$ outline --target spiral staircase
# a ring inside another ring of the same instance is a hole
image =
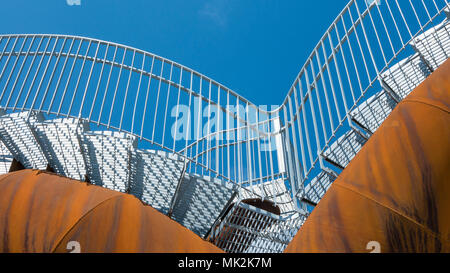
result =
[[[314,206],[319,202],[338,175],[351,161],[399,102],[403,99],[423,81],[450,56],[450,21],[448,17],[443,22],[425,31],[410,42],[408,46],[415,51],[412,55],[388,67],[380,76],[381,90],[359,104],[349,114],[352,124],[349,130],[332,143],[320,156],[329,166],[324,165],[305,187],[304,194],[298,204],[283,178],[276,178],[257,185],[240,185],[228,182],[223,179],[202,174],[187,168],[189,161],[179,154],[162,150],[138,148],[139,138],[132,134],[115,130],[94,130],[98,127],[86,118],[54,117],[42,111],[3,107],[0,118],[0,175],[23,169],[37,169],[55,173],[73,179],[133,195],[139,199],[228,252],[282,252],[295,235],[310,213],[302,208],[303,204]],[[241,201],[260,197],[275,204],[280,209],[278,214]]]

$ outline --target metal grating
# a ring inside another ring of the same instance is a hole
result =
[[[378,128],[384,121],[392,111],[395,107],[397,103],[388,93],[383,90],[374,95],[364,102],[354,110],[351,113],[353,120],[357,123],[363,128],[370,132],[370,133],[374,133]]]
[[[435,70],[446,60],[450,57],[450,20],[445,20],[445,21],[423,33],[415,38],[411,45],[428,61],[434,70]]]
[[[296,211],[294,202],[290,193],[291,192],[287,190],[284,179],[280,179],[271,181],[260,184],[249,186],[239,190],[239,200],[254,198],[259,198],[263,197],[275,203],[275,205],[279,207],[282,215],[290,214]]]
[[[13,157],[5,145],[1,142],[0,143],[0,175],[8,173],[12,162],[13,161]]]
[[[344,169],[356,155],[360,150],[367,140],[365,136],[363,136],[361,132],[353,128],[347,132],[336,141],[325,151],[323,155],[326,160],[332,164],[342,169]]]
[[[305,188],[305,197],[308,201],[313,203],[318,204],[336,178],[337,178],[337,174],[336,174],[331,170],[327,170],[323,171],[310,182]]]
[[[35,123],[33,127],[37,138],[49,163],[50,167],[57,173],[73,179],[84,180],[86,173],[86,168],[83,157],[78,136],[83,132],[85,128],[79,120],[70,118],[64,118],[45,121],[41,123]]]
[[[195,175],[186,174],[182,180],[175,203],[172,215],[173,219],[202,237],[206,236],[208,232],[214,223],[219,217],[222,212],[232,199],[236,191],[233,185],[217,179]]]
[[[182,175],[183,175],[184,161],[176,155],[160,151],[134,149],[132,153],[131,169],[133,174],[131,178],[130,189],[129,193],[134,195],[145,203],[165,214],[168,214],[171,203]]]
[[[227,252],[234,253],[279,253],[283,251],[295,235],[300,227],[304,223],[304,218],[297,214],[285,219],[274,214],[244,203],[235,203],[222,220],[213,227],[210,240],[220,248]]]
[[[431,74],[431,72],[427,65],[422,61],[419,54],[415,54],[399,62],[383,73],[382,72],[381,76],[390,89],[396,93],[399,96],[400,100],[405,98],[411,92]]]
[[[295,198],[304,193],[310,177],[325,169],[329,162],[343,169],[365,141],[358,142],[357,131],[349,117],[361,124],[357,111],[348,112],[377,91],[374,83],[379,80],[385,92],[397,101],[406,96],[426,76],[447,58],[450,47],[447,23],[436,25],[448,11],[448,1],[383,1],[383,5],[376,5],[375,1],[356,0],[350,1],[321,39],[299,72],[280,107],[267,111],[245,99],[242,95],[199,73],[165,58],[137,49],[109,42],[75,36],[38,34],[0,35],[0,87],[5,98],[0,105],[4,109],[17,110],[30,108],[39,112],[83,118],[88,122],[134,134],[142,140],[165,150],[185,154],[189,170],[241,184],[247,181],[266,181],[268,177],[289,175],[290,183],[297,187],[288,189]],[[101,184],[107,180],[109,188],[129,188],[128,181],[133,181],[132,148],[126,153],[115,146],[128,147],[109,139],[114,144],[93,143],[81,146],[91,178]],[[219,109],[216,117],[226,115],[232,119],[231,124],[242,125],[242,130],[232,127],[227,132],[237,133],[238,143],[219,141],[218,125],[213,132],[210,125],[203,139],[191,138],[188,129],[185,138],[170,140],[172,115],[162,115],[162,109],[177,109],[176,118],[180,109],[177,105],[187,105],[192,120],[198,121],[198,128],[204,128],[204,107]],[[22,156],[22,161],[30,160],[33,166],[35,153],[16,148],[12,137],[26,148],[31,145],[22,142],[22,130],[13,130],[14,123],[2,131],[11,130],[3,139],[16,158]],[[230,112],[227,108],[230,102],[238,108],[256,109],[259,114],[281,122],[265,128],[265,124],[249,120],[248,116]],[[275,136],[276,156],[254,144],[265,141],[267,135]],[[410,50],[409,45],[416,47],[417,53],[389,69],[392,61]],[[373,124],[364,125],[375,130],[386,113],[380,112]],[[187,198],[186,204],[199,202],[194,190]],[[352,129],[340,139],[342,127],[348,122]],[[200,209],[194,208],[200,218],[209,213],[208,207]],[[257,237],[249,245],[264,246],[268,243]],[[315,152],[327,150],[326,163],[323,155]],[[146,105],[148,96],[152,102],[153,95],[157,102]],[[120,172],[111,171],[108,165],[114,165]],[[256,131],[258,137],[252,139],[250,130]],[[113,84],[106,84],[104,91],[102,83],[111,79]],[[188,183],[184,189],[195,187],[195,183]],[[48,83],[43,93],[41,83]],[[67,101],[76,102],[65,108]],[[386,98],[379,97],[382,103],[387,103]],[[363,113],[361,119],[371,117]],[[414,41],[407,45],[404,41]],[[96,87],[91,82],[99,82]],[[165,107],[158,107],[165,102]],[[282,134],[285,139],[278,138]]]
[[[88,177],[91,183],[121,192],[126,192],[128,188],[128,181],[130,181],[131,172],[129,162],[130,164],[131,149],[136,146],[135,138],[129,135],[122,133],[107,131],[89,131],[84,133],[82,142],[83,150],[87,164],[87,171]]]
[[[25,168],[34,169],[39,169],[44,170],[47,166],[47,161],[39,145],[31,128],[31,125],[39,121],[43,120],[43,117],[34,113],[24,112],[7,114],[0,117],[0,137],[4,144],[12,154]]]
[[[252,242],[249,247],[246,251],[246,253],[282,253],[290,242],[297,233],[307,218],[298,214],[295,214],[290,217],[286,219],[282,220],[278,220],[271,226],[262,231],[260,235],[254,240]]]

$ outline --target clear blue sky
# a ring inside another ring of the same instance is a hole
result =
[[[192,68],[222,83],[257,104],[277,104],[281,103],[300,68],[326,29],[349,0],[308,1],[304,0],[81,0],[81,6],[69,6],[65,0],[11,0],[2,2],[1,33],[37,33],[70,34],[102,39],[136,47],[162,56]]]

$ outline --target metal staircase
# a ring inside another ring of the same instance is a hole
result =
[[[340,170],[344,169],[361,149],[370,137],[379,127],[392,111],[399,102],[405,98],[435,70],[450,57],[450,19],[447,17],[443,22],[429,29],[416,37],[408,44],[416,53],[389,67],[381,73],[380,82],[382,90],[373,95],[361,103],[353,110],[349,114],[352,124],[349,130],[340,137],[326,149],[322,156],[329,163]],[[306,204],[317,204],[326,192],[332,182],[338,175],[329,169],[325,168],[322,172],[311,180],[311,181],[305,188],[304,200]],[[447,16],[449,9],[445,9]]]
[[[337,174],[333,171],[329,169],[324,170],[309,183],[305,188],[305,200],[302,201],[307,203],[313,206],[317,205],[323,196],[337,177]]]
[[[86,131],[82,137],[82,147],[85,154],[87,169],[87,176],[90,182],[96,185],[103,186],[110,189],[122,192],[127,192],[131,175],[131,149],[136,146],[135,138],[126,134],[108,131]]]
[[[282,251],[295,234],[304,219],[289,220],[288,222],[295,222],[296,226],[289,225],[289,233],[284,241],[276,243],[271,248],[265,249],[266,241],[271,241],[287,224],[286,219],[290,219],[295,212],[294,202],[282,179],[265,183],[263,187],[255,186],[239,189],[234,185],[215,178],[186,173],[184,160],[178,155],[162,151],[138,149],[135,138],[127,134],[109,131],[91,131],[87,122],[71,118],[60,118],[44,120],[42,115],[31,112],[19,112],[1,116],[2,128],[1,134],[2,142],[2,174],[8,173],[13,158],[15,158],[27,168],[46,170],[74,179],[87,182],[113,190],[129,193],[190,229],[203,238],[219,233],[216,225],[228,225],[227,221],[236,210],[246,214],[246,218],[256,227],[256,231],[250,232],[252,244],[241,248],[241,243],[227,246],[229,251]],[[272,194],[267,197],[278,205],[285,218],[265,212],[253,206],[239,202],[240,199],[253,198],[263,195],[261,190]],[[259,238],[258,232],[266,234],[264,238]],[[235,236],[243,236],[237,228]],[[226,211],[232,204],[234,209]],[[271,222],[266,226],[265,221]],[[239,227],[234,223],[232,227]]]
[[[129,193],[140,199],[145,203],[160,211],[167,215],[173,207],[173,203],[179,182],[183,178],[184,160],[176,155],[161,151],[145,150],[135,148],[132,150],[131,163],[132,178],[131,176]]]
[[[179,186],[172,214],[173,219],[174,219],[190,229],[202,237],[205,237],[216,220],[224,210],[230,203],[235,193],[235,188],[230,184],[217,179],[195,175],[186,174],[182,180]]]
[[[7,115],[2,115],[0,118],[0,136],[3,143],[8,149],[11,155],[26,168],[39,169],[46,169],[48,163],[46,158],[39,143],[37,142],[35,133],[32,128],[34,124],[42,120],[43,116],[27,112],[20,112]]]
[[[4,114],[1,118],[1,156],[2,160],[0,168],[2,174],[9,172],[12,158],[16,158],[25,168],[48,170],[73,179],[84,181],[113,190],[133,194],[144,202],[172,218],[204,238],[218,217],[236,196],[236,187],[231,184],[205,176],[185,174],[185,161],[177,155],[162,151],[138,149],[135,138],[127,134],[109,131],[90,131],[87,122],[71,118],[60,118],[49,120],[43,120],[43,116],[27,112]]]
[[[49,166],[57,173],[76,180],[85,180],[86,176],[86,165],[78,137],[86,131],[85,123],[81,123],[75,119],[69,118],[60,118],[36,123],[34,123],[32,127],[37,140],[48,161]]]
[[[363,0],[351,0],[322,38],[303,67],[280,107],[270,111],[257,106],[223,85],[191,69],[151,53],[115,43],[75,36],[57,35],[0,35],[0,175],[21,168],[45,170],[113,190],[131,194],[228,252],[282,252],[336,179],[399,103],[450,56],[450,27],[448,2],[443,0],[405,1],[382,0],[380,5]],[[405,17],[392,15],[411,9],[422,11]],[[205,120],[206,116],[223,116],[215,122]],[[178,127],[183,120],[178,117],[187,117],[188,123]],[[270,209],[260,207],[270,203]],[[253,111],[255,118],[248,116]]]
[[[355,128],[353,128],[341,137],[326,150],[323,156],[327,161],[341,169],[344,169],[356,155],[367,141],[369,137],[366,134]]]

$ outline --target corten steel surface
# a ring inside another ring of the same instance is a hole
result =
[[[0,252],[68,252],[67,247],[69,241],[76,241],[80,243],[81,252],[222,252],[217,247],[203,240],[192,232],[178,224],[149,206],[145,206],[137,199],[132,196],[44,172],[29,170],[23,170],[0,176]]]
[[[407,98],[402,101],[336,181],[313,212],[285,252],[371,252],[365,248],[370,241],[378,241],[381,247],[381,252],[450,252],[450,81],[450,59],[435,72]]]

